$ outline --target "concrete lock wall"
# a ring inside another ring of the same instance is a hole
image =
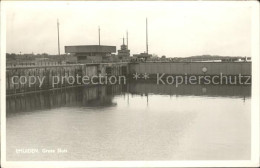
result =
[[[184,74],[193,75],[220,75],[220,73],[227,75],[251,75],[251,62],[186,62],[188,63],[182,62],[167,62],[163,63],[135,63],[129,64],[129,69],[130,73],[139,73],[158,74],[156,73],[163,74],[161,73],[176,75],[186,75]]]
[[[251,63],[247,62],[226,62],[216,63],[208,62],[178,63],[172,63],[169,62],[165,63],[141,63],[119,64],[93,64],[89,65],[79,64],[72,65],[52,66],[19,67],[12,67],[6,69],[6,90],[7,94],[12,94],[42,90],[46,90],[56,88],[68,87],[71,86],[78,85],[76,82],[71,84],[71,78],[67,78],[70,80],[64,80],[62,84],[61,79],[53,88],[53,76],[57,76],[59,78],[73,76],[75,80],[78,76],[89,76],[89,77],[100,74],[104,76],[106,74],[106,70],[109,69],[110,75],[118,76],[119,75],[130,75],[134,73],[146,73],[151,74],[162,73],[174,75],[220,75],[220,73],[227,75],[251,75]],[[31,75],[38,78],[45,78],[40,88],[40,81],[36,79],[36,82],[31,85],[29,85],[28,81]],[[17,84],[12,83],[12,77],[17,76],[17,78],[24,76],[23,81],[27,79],[27,83]],[[206,68],[206,71],[202,71]]]
[[[93,66],[95,65],[91,66],[86,66],[85,70],[84,73],[85,71],[84,75],[87,76],[91,77],[92,76],[97,75],[97,70],[98,72],[97,66]]]
[[[73,79],[67,80],[63,80],[63,83],[61,78],[64,77],[73,76],[76,80],[76,75],[82,76],[82,75],[86,73],[85,68],[83,65],[77,65],[73,66],[41,66],[37,67],[9,68],[6,69],[6,90],[7,94],[12,94],[42,90],[57,88],[66,87],[72,85],[70,84],[72,80]],[[53,81],[55,84],[58,80],[57,84],[53,85]],[[40,79],[42,81],[42,85],[40,81]]]
[[[6,91],[7,95],[9,94],[13,94],[43,90],[67,87],[78,85],[77,80],[77,76],[81,77],[86,76],[91,77],[100,74],[104,76],[106,75],[106,68],[111,67],[111,75],[117,76],[122,74],[122,66],[119,64],[114,64],[110,65],[106,64],[93,64],[89,65],[81,64],[75,64],[73,65],[49,66],[42,66],[14,67],[10,67],[6,69]],[[29,84],[29,80],[35,80],[32,77],[36,78],[36,82],[32,81]],[[74,83],[71,77],[74,77]],[[22,83],[18,82],[19,78]],[[62,77],[67,78],[62,80]],[[41,79],[42,83],[38,80]],[[57,84],[57,80],[59,80],[58,82]]]

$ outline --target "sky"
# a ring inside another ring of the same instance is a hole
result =
[[[59,19],[60,25],[60,38],[61,54],[64,54],[64,46],[71,45],[98,45],[98,28],[100,25],[101,33],[101,45],[109,45],[116,46],[118,51],[122,42],[122,38],[126,36],[126,31],[128,31],[129,48],[132,55],[146,51],[146,44],[145,21],[148,17],[148,33],[149,53],[169,57],[183,57],[208,54],[212,55],[233,56],[251,56],[251,8],[249,3],[241,1],[237,2],[173,2],[158,1],[150,2],[145,1],[141,2],[131,1],[120,2],[116,1],[110,2],[84,2],[80,1],[76,2],[52,2],[48,1],[42,2],[5,2],[4,6],[6,15],[6,53],[41,53],[58,54],[57,33],[57,19]]]

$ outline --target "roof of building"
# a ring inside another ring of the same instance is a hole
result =
[[[65,53],[95,53],[93,52],[98,53],[112,53],[116,52],[116,46],[112,46],[98,45],[78,45],[76,46],[65,46]]]

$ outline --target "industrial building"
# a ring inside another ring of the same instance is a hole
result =
[[[130,58],[130,50],[128,49],[128,45],[125,45],[124,41],[124,37],[123,39],[123,45],[122,43],[121,48],[122,49],[118,50],[118,56],[119,60],[129,60]]]
[[[73,55],[77,57],[77,61],[78,63],[95,62],[102,62],[108,60],[109,60],[110,55],[111,56],[115,54],[112,54],[116,52],[116,46],[95,45],[94,45],[80,45],[76,46],[65,46],[65,53]]]

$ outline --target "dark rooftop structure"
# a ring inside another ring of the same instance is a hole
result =
[[[96,45],[79,45],[75,46],[65,46],[65,53],[112,53],[116,52],[116,46],[112,46]]]
[[[77,58],[77,62],[102,62],[102,61],[107,59],[107,57],[111,56],[111,54],[116,52],[116,46],[95,45],[94,45],[79,45],[75,46],[65,46],[65,53],[69,53],[76,56]]]

